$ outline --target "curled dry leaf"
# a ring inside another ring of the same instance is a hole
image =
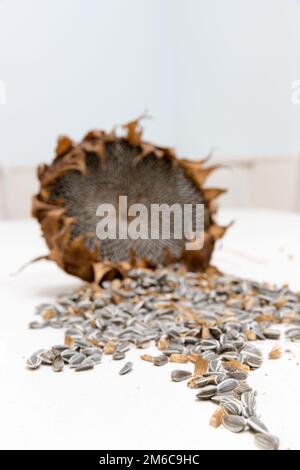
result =
[[[168,264],[173,261],[182,261],[190,271],[207,271],[216,240],[223,236],[228,227],[219,227],[214,220],[214,202],[224,191],[217,188],[203,188],[207,178],[218,166],[206,166],[206,160],[192,161],[178,159],[173,149],[161,147],[143,141],[142,136],[141,117],[123,125],[124,135],[118,136],[115,131],[109,132],[98,130],[88,132],[80,143],[76,143],[66,136],[59,137],[56,149],[56,156],[50,165],[43,164],[38,167],[38,176],[40,183],[39,192],[33,197],[32,214],[39,222],[50,253],[43,258],[56,262],[60,268],[89,282],[99,283],[116,278],[122,278],[132,266],[152,268],[158,264]],[[118,211],[117,200],[120,195],[127,196],[129,201],[142,202],[148,206],[154,203],[166,202],[170,205],[176,202],[182,206],[187,203],[204,205],[204,242],[202,248],[193,250],[186,250],[185,239],[153,239],[141,240],[97,239],[96,228],[100,218],[96,216],[96,208],[103,202],[112,204]],[[203,339],[207,336],[208,331],[204,328],[202,334]],[[139,201],[142,187],[143,201]]]

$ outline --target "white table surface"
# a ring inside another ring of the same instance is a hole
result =
[[[103,362],[93,370],[78,374],[66,369],[63,373],[53,373],[51,368],[44,367],[35,371],[28,371],[25,367],[26,358],[37,349],[63,342],[63,330],[28,330],[28,322],[34,319],[34,306],[41,302],[53,300],[56,295],[79,285],[80,281],[60,271],[55,264],[43,261],[29,267],[17,277],[10,276],[22,264],[38,255],[47,253],[37,225],[34,221],[0,221],[0,312],[1,318],[0,341],[0,447],[10,449],[136,449],[254,449],[253,438],[249,433],[233,434],[221,428],[215,429],[207,425],[215,407],[212,403],[195,401],[195,391],[187,388],[185,383],[170,382],[170,372],[179,366],[171,363],[159,369],[137,358],[142,353],[133,351],[126,357],[134,361],[134,371],[125,376],[119,376],[120,362],[104,357]],[[300,215],[270,211],[248,210],[227,210],[220,213],[220,221],[227,222],[235,218],[236,222],[216,249],[213,263],[223,270],[237,275],[280,283],[288,282],[292,288],[300,291]],[[260,369],[250,374],[249,381],[258,391],[258,405],[262,418],[272,432],[280,436],[282,449],[300,449],[300,344],[283,344],[284,348],[292,349],[292,353],[285,352],[280,360],[266,360]],[[269,341],[263,345],[266,356],[273,344]]]

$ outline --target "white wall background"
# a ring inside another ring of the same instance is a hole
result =
[[[300,79],[300,2],[296,0],[45,0],[0,0],[0,79],[6,83],[6,104],[0,105],[0,164],[5,165],[33,166],[42,161],[50,161],[57,136],[65,132],[77,140],[90,128],[101,127],[108,128],[133,118],[147,109],[154,119],[147,122],[146,137],[159,143],[176,147],[180,155],[193,157],[206,154],[214,147],[219,160],[279,157],[287,160],[300,152],[300,106],[291,104],[291,87],[294,80]],[[7,189],[17,182],[6,182],[6,195],[1,199],[8,198]]]

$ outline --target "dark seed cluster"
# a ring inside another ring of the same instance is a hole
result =
[[[292,341],[300,340],[300,296],[285,287],[279,289],[273,286],[217,273],[213,271],[204,274],[188,272],[180,265],[167,269],[148,270],[144,269],[132,269],[124,280],[105,281],[102,285],[86,284],[76,291],[62,296],[54,304],[43,304],[37,307],[38,319],[29,324],[34,329],[48,327],[64,329],[64,344],[54,346],[48,350],[39,350],[27,360],[28,369],[36,369],[43,365],[51,366],[55,372],[61,372],[66,366],[78,372],[92,369],[101,362],[102,354],[111,355],[114,360],[123,360],[130,349],[145,349],[154,343],[158,349],[158,355],[142,354],[141,359],[160,367],[170,362],[181,364],[194,363],[194,373],[178,368],[171,373],[171,379],[175,382],[187,381],[188,388],[197,389],[197,400],[210,400],[218,406],[209,424],[216,427],[222,424],[227,429],[236,433],[250,429],[255,435],[255,444],[262,449],[278,449],[279,439],[272,435],[259,417],[257,410],[256,393],[247,382],[248,374],[262,365],[262,354],[257,344],[265,339],[279,340],[280,332],[273,324],[286,323],[285,336]],[[133,370],[133,364],[127,361],[118,373],[123,376]]]

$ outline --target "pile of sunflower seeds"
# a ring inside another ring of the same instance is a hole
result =
[[[124,280],[104,281],[101,286],[86,284],[76,291],[60,297],[55,303],[38,305],[36,312],[40,318],[30,323],[32,330],[47,327],[64,328],[64,343],[35,352],[27,361],[27,368],[36,369],[42,365],[51,366],[56,373],[68,366],[78,372],[92,369],[101,362],[102,354],[109,354],[116,361],[125,359],[127,351],[133,348],[145,349],[154,343],[159,351],[157,356],[142,353],[141,358],[160,367],[170,362],[182,364],[194,363],[194,373],[179,369],[172,372],[171,379],[175,382],[187,381],[188,388],[197,389],[197,400],[210,400],[218,405],[211,419],[210,425],[217,427],[221,424],[232,432],[252,431],[255,435],[255,443],[259,448],[276,450],[279,446],[279,439],[270,433],[265,425],[258,417],[255,391],[247,384],[247,377],[250,371],[259,368],[264,360],[256,342],[268,339],[278,340],[281,332],[272,325],[282,323],[287,323],[285,334],[292,341],[300,340],[300,296],[285,287],[279,289],[273,286],[217,273],[213,271],[209,274],[186,272],[182,266],[176,265],[171,268],[152,271],[144,269],[132,269]],[[129,373],[133,368],[133,364],[128,362],[119,370],[120,376]]]

